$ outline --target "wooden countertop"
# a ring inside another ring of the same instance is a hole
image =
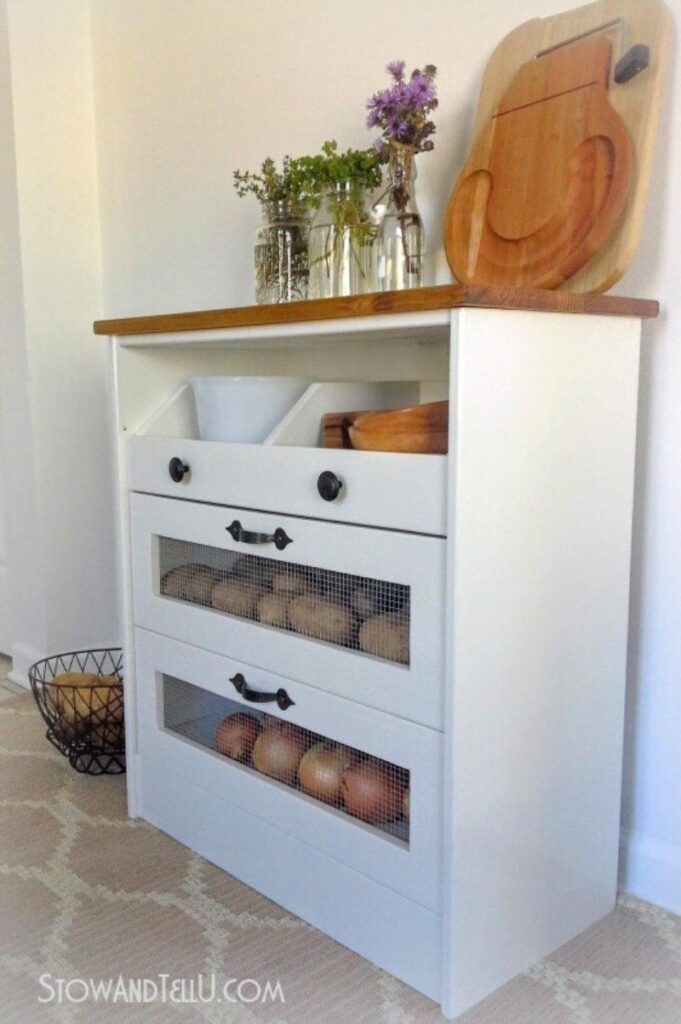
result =
[[[556,312],[644,318],[653,318],[658,315],[659,305],[657,301],[591,293],[572,293],[564,291],[522,290],[493,286],[452,284],[418,289],[287,303],[103,320],[94,322],[94,333],[98,335],[144,335],[186,331],[199,331],[307,322],[459,308],[486,308]]]

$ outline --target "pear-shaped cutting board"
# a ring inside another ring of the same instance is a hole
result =
[[[454,276],[462,282],[544,288],[568,287],[575,291],[602,291],[612,286],[628,266],[638,242],[650,168],[661,85],[669,27],[667,12],[660,0],[602,0],[548,20],[528,22],[506,38],[490,62],[483,87],[473,147],[449,203],[445,224],[445,249]]]

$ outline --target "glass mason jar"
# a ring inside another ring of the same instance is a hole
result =
[[[373,290],[372,253],[376,232],[369,218],[366,190],[351,180],[335,185],[324,193],[310,229],[309,251],[310,269],[309,298],[323,298],[364,293]]]
[[[308,259],[309,211],[304,204],[288,200],[262,203],[263,221],[256,234],[255,249],[255,299],[257,304],[279,303],[307,299],[309,264]]]
[[[389,184],[387,190],[375,205],[379,226],[376,258],[377,289],[383,291],[413,288],[421,286],[425,251],[425,236],[421,217],[416,203],[415,188],[416,171],[414,147],[392,142],[389,147]]]

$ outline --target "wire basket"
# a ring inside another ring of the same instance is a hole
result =
[[[30,685],[40,712],[48,727],[45,737],[65,756],[76,771],[88,775],[119,774],[125,772],[124,700],[123,689],[123,656],[120,648],[80,651],[56,655],[35,663],[28,671]]]

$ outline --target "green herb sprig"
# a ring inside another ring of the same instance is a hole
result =
[[[269,202],[288,201],[301,202],[309,198],[298,161],[285,156],[279,171],[274,160],[269,157],[263,161],[258,172],[244,172],[237,170],[233,171],[234,186],[240,198],[252,193],[260,202]]]
[[[285,155],[280,171],[276,166],[275,161],[269,157],[264,160],[258,172],[233,171],[234,187],[240,197],[252,194],[261,202],[293,201],[297,202],[316,201],[325,189],[347,182],[358,188],[371,190],[380,186],[382,175],[380,154],[373,149],[360,150],[348,149],[342,153],[338,153],[338,143],[334,140],[328,140],[323,145],[319,154],[294,158]]]

